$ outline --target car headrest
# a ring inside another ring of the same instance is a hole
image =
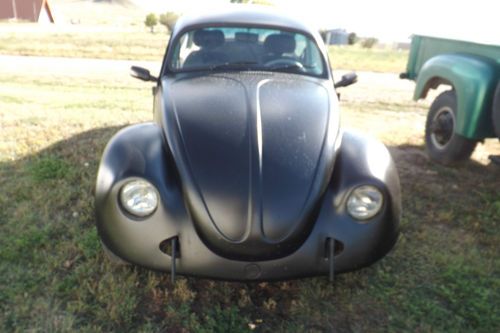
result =
[[[194,32],[193,40],[194,44],[202,48],[215,48],[220,46],[224,44],[225,40],[223,32],[220,30],[198,30]]]
[[[291,53],[295,51],[296,45],[295,39],[293,35],[285,34],[272,34],[267,36],[264,42],[264,48],[266,52],[276,54]]]
[[[240,32],[236,32],[235,35],[235,40],[237,41],[249,43],[256,43],[258,40],[258,34],[254,33]]]

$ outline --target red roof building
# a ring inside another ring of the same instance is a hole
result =
[[[51,9],[47,0],[0,0],[0,20],[4,19],[23,20],[34,22],[47,23],[54,23],[54,20]]]

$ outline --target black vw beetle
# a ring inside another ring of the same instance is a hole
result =
[[[297,20],[262,9],[239,8],[200,16],[184,16],[176,25],[166,52],[159,78],[153,77],[146,68],[132,67],[132,75],[146,81],[154,81],[154,121],[126,127],[112,138],[105,149],[98,172],[95,203],[98,230],[106,252],[114,260],[172,273],[172,280],[176,273],[229,280],[274,280],[320,275],[333,275],[367,266],[384,256],[396,243],[401,209],[399,180],[394,163],[383,144],[361,135],[340,130],[338,100],[335,88],[355,83],[356,75],[347,75],[334,85],[325,47],[317,31]]]

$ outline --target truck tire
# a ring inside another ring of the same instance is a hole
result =
[[[441,164],[448,165],[454,164],[469,159],[476,146],[477,141],[465,138],[455,132],[456,128],[457,101],[455,91],[451,90],[442,93],[435,99],[430,108],[427,117],[425,132],[425,140],[427,152],[429,156],[432,160]]]
[[[500,82],[499,82],[496,88],[495,95],[494,95],[492,112],[493,124],[495,132],[498,138],[500,139]]]

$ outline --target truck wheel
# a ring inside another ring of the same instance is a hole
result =
[[[496,134],[499,139],[500,137],[500,82],[499,82],[496,89],[493,102],[492,115],[493,119],[493,123],[495,131]]]
[[[129,263],[121,258],[115,254],[102,242],[101,243],[102,247],[106,256],[113,265],[118,266],[123,266],[130,265]]]
[[[456,102],[456,93],[452,90],[441,93],[434,101],[431,106],[427,116],[425,135],[426,146],[428,154],[432,160],[441,164],[448,165],[466,160],[470,157],[475,148],[477,141],[471,140],[461,136],[455,132],[456,126],[457,100]]]

